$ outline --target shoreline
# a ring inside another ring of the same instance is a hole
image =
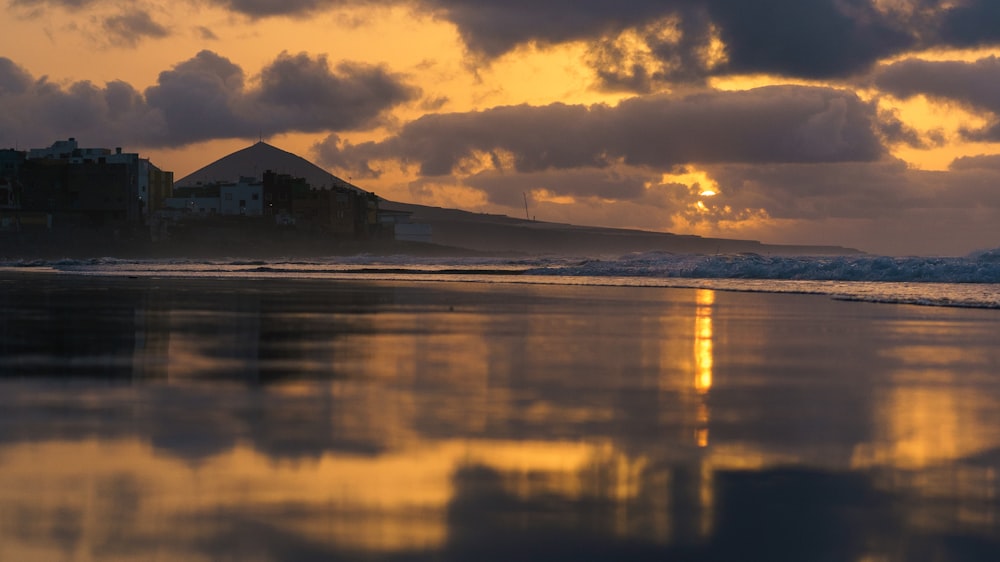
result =
[[[106,237],[89,234],[69,238],[61,236],[23,237],[8,233],[0,236],[0,261],[46,259],[94,259],[111,257],[121,259],[149,259],[218,258],[237,257],[251,259],[264,259],[286,257],[308,257],[341,256],[361,254],[384,255],[402,254],[426,257],[468,257],[509,255],[502,252],[486,252],[429,243],[378,239],[362,240],[319,239],[303,237],[295,232],[268,238],[260,236],[242,240],[225,239],[152,241],[140,239]]]
[[[269,263],[265,260],[226,256],[218,259],[223,263],[165,263],[166,269],[143,269],[144,262],[131,263],[121,258],[85,258],[79,262],[72,258],[49,263],[0,264],[0,283],[16,283],[32,276],[42,276],[60,283],[72,283],[82,280],[114,280],[128,286],[140,281],[176,283],[197,282],[206,284],[251,283],[327,284],[332,283],[381,284],[390,283],[422,285],[441,284],[467,284],[476,286],[569,287],[706,290],[730,293],[816,296],[839,302],[914,306],[933,309],[1000,311],[1000,303],[983,292],[981,285],[956,283],[929,283],[919,284],[885,281],[829,281],[722,278],[584,276],[540,275],[517,270],[463,268],[427,269],[386,266],[373,268],[360,263],[341,270],[313,269],[316,264],[297,264],[303,269],[295,270],[297,262]]]

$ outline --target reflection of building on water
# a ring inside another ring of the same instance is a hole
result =
[[[171,311],[160,302],[149,294],[145,293],[134,311],[134,318],[135,348],[132,355],[132,377],[150,379],[157,378],[161,379],[168,377],[168,363],[166,359],[169,355],[171,336],[170,323]]]
[[[132,359],[136,376],[158,376],[181,379],[227,377],[248,381],[267,382],[288,377],[331,376],[337,363],[363,352],[348,349],[343,358],[333,356],[338,350],[336,340],[352,330],[338,326],[336,314],[323,314],[326,309],[335,312],[348,305],[363,311],[386,296],[366,291],[303,291],[289,295],[260,292],[241,287],[210,284],[203,288],[161,291],[153,289],[139,292],[132,325],[137,339]]]
[[[57,284],[43,278],[6,286],[0,293],[0,306],[5,311],[0,317],[0,350],[5,361],[0,370],[1,375],[85,376],[113,379],[132,377],[131,357],[136,347],[135,312],[139,298],[134,292],[114,290],[99,282],[81,281],[75,291],[69,291]]]

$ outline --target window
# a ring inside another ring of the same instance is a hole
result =
[[[259,200],[259,194],[255,193],[253,194],[252,195],[252,200],[256,201]]]
[[[227,201],[231,201],[233,198],[233,194],[231,193],[226,193],[225,196],[225,200]]]

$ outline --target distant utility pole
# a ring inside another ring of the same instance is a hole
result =
[[[524,199],[524,203],[526,216],[526,220],[531,220],[529,215],[528,208],[528,203],[527,201],[526,192],[522,192],[522,194]]]

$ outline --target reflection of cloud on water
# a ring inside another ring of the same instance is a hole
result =
[[[223,283],[208,291],[150,292],[121,299],[136,308],[95,325],[112,333],[110,349],[144,381],[139,384],[67,377],[50,381],[3,381],[0,396],[0,559],[21,558],[19,548],[50,548],[114,561],[108,545],[155,544],[165,559],[212,559],[214,545],[236,544],[258,559],[325,558],[361,553],[375,558],[518,559],[526,552],[507,537],[527,534],[561,554],[612,559],[608,545],[626,545],[649,558],[739,559],[740,543],[803,560],[838,552],[837,560],[876,560],[892,537],[879,527],[945,533],[973,520],[978,539],[996,528],[996,454],[1000,421],[991,377],[997,359],[992,332],[958,343],[977,326],[921,321],[895,337],[876,307],[794,295],[737,295],[709,291],[490,286],[449,290],[419,286],[313,286],[283,294],[265,291],[228,295]],[[868,538],[865,546],[837,543],[824,527]],[[868,513],[868,503],[878,506],[869,520],[845,520],[842,513]],[[62,339],[76,355],[90,335]],[[797,533],[816,541],[813,546],[783,543]],[[811,510],[801,521],[787,516],[791,508]],[[903,505],[901,516],[885,505]]]
[[[892,384],[874,391],[875,431],[870,441],[856,445],[852,459],[852,467],[876,471],[880,488],[922,499],[914,502],[908,513],[909,523],[925,528],[947,531],[954,521],[962,521],[968,528],[980,528],[992,533],[1000,522],[1000,476],[1000,461],[996,454],[1000,447],[1000,402],[994,393],[983,391],[995,385],[996,364],[989,350],[997,336],[990,325],[918,321],[895,321],[886,327],[887,336],[895,345],[884,348],[880,354],[895,366],[890,373]]]
[[[439,548],[448,540],[447,512],[455,497],[455,475],[469,467],[483,467],[501,475],[503,493],[519,498],[558,497],[577,502],[590,497],[601,501],[626,502],[637,497],[643,462],[630,460],[608,444],[461,440],[434,442],[372,456],[331,452],[314,459],[275,460],[243,445],[193,463],[157,453],[151,446],[133,439],[106,441],[52,441],[39,444],[12,445],[0,450],[0,505],[6,513],[35,513],[36,517],[21,519],[19,536],[10,535],[11,525],[0,525],[6,532],[0,550],[14,557],[24,549],[63,549],[81,554],[84,559],[98,555],[109,536],[118,532],[127,541],[157,540],[179,560],[200,534],[218,532],[212,525],[212,513],[242,514],[244,518],[267,517],[270,525],[283,528],[285,533],[348,551],[385,552]],[[62,528],[61,513],[75,513],[72,533]],[[197,530],[183,524],[193,518],[201,521]]]
[[[127,560],[136,549],[155,549],[160,560],[210,560],[213,546],[265,560],[284,560],[309,551],[320,557],[349,553],[375,558],[405,555],[422,559],[504,559],[503,552],[520,558],[538,548],[561,556],[576,553],[582,560],[601,559],[623,545],[653,559],[675,552],[699,553],[707,558],[726,559],[750,546],[806,556],[820,552],[854,552],[855,545],[841,545],[829,526],[878,535],[878,529],[863,530],[864,522],[839,517],[845,508],[863,508],[883,524],[892,524],[885,504],[858,475],[776,469],[756,452],[722,448],[701,463],[665,463],[654,458],[629,456],[609,442],[457,440],[428,441],[374,455],[332,451],[312,459],[276,459],[243,445],[194,461],[169,456],[136,439],[57,441],[0,448],[0,506],[5,514],[18,514],[17,526],[0,520],[0,554],[19,560],[30,554],[51,560],[72,552],[75,559]],[[716,504],[706,507],[699,482],[708,481]],[[788,533],[803,532],[815,543],[787,542]],[[802,518],[791,512],[808,506],[811,516]],[[711,514],[712,528],[705,529],[704,513]]]

